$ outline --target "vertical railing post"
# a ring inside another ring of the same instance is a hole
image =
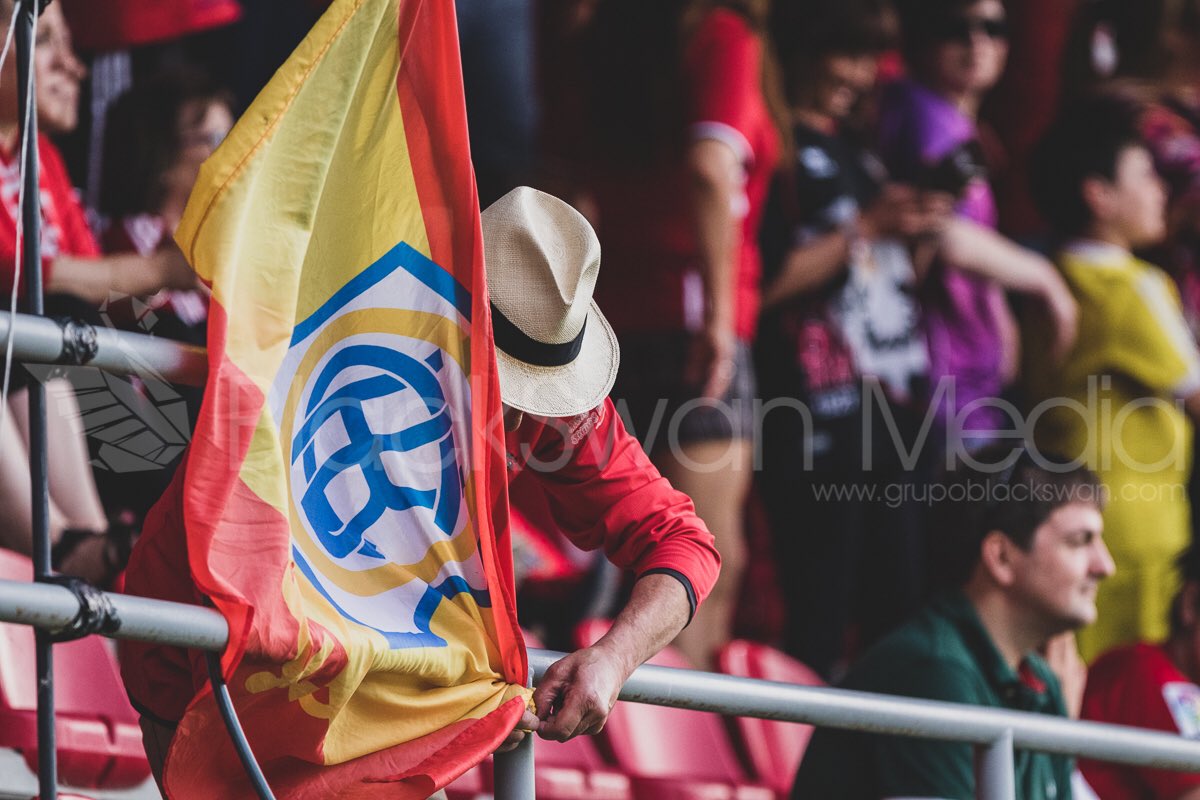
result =
[[[18,0],[15,37],[18,72],[18,113],[21,123],[23,191],[21,273],[26,285],[25,302],[29,314],[44,314],[40,248],[41,216],[37,110],[33,59],[36,21],[43,0]],[[35,580],[42,580],[51,574],[45,387],[35,379],[29,385],[29,441],[31,486],[32,552]],[[38,760],[39,797],[43,800],[57,799],[57,772],[52,644],[47,633],[39,629],[36,634]]]
[[[498,753],[494,758],[494,787],[496,800],[535,800],[534,733],[529,733],[515,749],[506,753]]]
[[[1012,730],[1007,730],[1000,738],[986,745],[977,745],[975,751],[976,793],[978,800],[1015,800],[1015,775]]]
[[[529,732],[515,749],[506,753],[499,753],[494,756],[494,795],[496,800],[535,800],[535,768],[534,741],[536,734]],[[527,685],[532,686],[534,670],[530,669]]]

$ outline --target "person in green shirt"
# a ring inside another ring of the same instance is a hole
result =
[[[1093,472],[1053,456],[1008,443],[985,447],[953,475],[953,482],[931,486],[929,497],[934,505],[933,560],[947,586],[911,620],[867,651],[845,676],[843,688],[974,705],[1067,716],[1067,705],[1057,677],[1037,651],[1054,638],[1094,621],[1097,586],[1115,570],[1101,536],[1104,490]],[[801,761],[792,800],[881,800],[885,798],[970,800],[976,796],[973,747],[969,744],[820,727]],[[1017,800],[1070,800],[1073,763],[1068,757],[1017,750],[1015,758]]]

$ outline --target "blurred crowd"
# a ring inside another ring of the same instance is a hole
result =
[[[1080,462],[1096,472],[1106,488],[1105,535],[1117,572],[1098,588],[1099,621],[1078,633],[1086,660],[1121,642],[1166,639],[1180,556],[1192,540],[1192,420],[1200,410],[1195,186],[1200,173],[1200,5],[1189,2],[938,0],[823,0],[643,3],[600,2],[478,4],[525,23],[538,46],[476,64],[464,25],[464,65],[482,202],[518,182],[532,182],[571,201],[595,224],[604,252],[597,299],[619,334],[623,358],[614,395],[627,426],[674,485],[688,494],[715,535],[723,560],[721,583],[677,644],[700,666],[734,634],[773,641],[827,678],[837,678],[858,653],[906,618],[946,582],[928,539],[951,472],[997,441]],[[531,621],[557,592],[603,600],[603,579],[531,524],[525,571]],[[547,626],[588,609],[584,602],[551,605]]]
[[[604,252],[596,299],[620,338],[621,366],[613,396],[626,426],[714,533],[724,563],[720,583],[676,644],[699,667],[734,635],[773,642],[827,679],[837,679],[864,649],[908,617],[947,579],[928,543],[949,473],[997,443],[1083,462],[1107,487],[1104,536],[1117,568],[1097,589],[1098,620],[1078,633],[1086,661],[1117,644],[1166,639],[1181,580],[1177,561],[1193,541],[1193,423],[1200,405],[1200,2],[1178,0],[461,0],[458,11],[471,140],[481,206],[526,183],[570,201],[594,224]],[[42,168],[43,274],[51,313],[203,344],[207,299],[170,240],[198,171],[253,95],[320,11],[321,3],[176,1],[160,20],[132,0],[66,0],[50,5],[39,24],[37,69]],[[0,455],[1,544],[28,553],[31,529],[24,387],[38,379],[51,387],[51,526],[57,566],[107,585],[117,580],[137,528],[183,451],[200,396],[165,384],[42,371],[11,365]],[[603,559],[572,549],[544,519],[513,519],[522,620],[555,647],[578,620],[612,609],[623,588]],[[23,284],[15,264],[18,187],[16,68],[10,56],[0,74],[0,284]]]

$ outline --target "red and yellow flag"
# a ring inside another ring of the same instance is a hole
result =
[[[277,796],[293,798],[424,797],[479,761],[503,739],[526,707],[526,663],[512,600],[503,451],[487,442],[487,426],[501,417],[452,0],[336,0],[204,167],[176,237],[191,264],[212,289],[208,384],[180,488],[188,567],[197,590],[225,615],[232,634],[222,665],[247,736]],[[208,690],[189,705],[168,754],[165,783],[172,798],[233,798],[250,793]]]

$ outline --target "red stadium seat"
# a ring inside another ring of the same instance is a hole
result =
[[[786,797],[789,792],[804,751],[813,733],[813,726],[747,717],[738,717],[733,720],[742,753],[756,778]],[[718,670],[728,675],[776,681],[808,686],[824,686],[825,682],[806,665],[771,647],[743,640],[734,640],[721,649],[717,657]]]
[[[634,703],[618,703],[599,737],[618,768],[629,776],[635,800],[775,800],[774,791],[748,779],[731,744],[721,717],[715,714]],[[601,637],[611,624],[607,621],[591,620],[581,624],[576,633],[578,647],[587,646]],[[686,668],[690,666],[678,651],[668,647],[648,663],[660,666]]]
[[[445,790],[448,800],[477,800],[481,798],[491,796],[490,780],[491,762],[490,757],[487,761],[469,770],[446,787]]]
[[[536,793],[538,798],[548,800],[628,800],[632,797],[629,777],[607,766],[591,737],[577,737],[562,743],[538,739],[536,743]]]
[[[60,780],[67,785],[90,788],[127,788],[142,784],[151,774],[144,752],[138,716],[126,698],[114,656],[103,638],[93,636],[54,647],[57,754]],[[15,749],[22,754],[32,770],[36,771],[37,758],[35,649],[33,629],[24,625],[0,624],[0,747]],[[0,575],[2,579],[28,581],[32,575],[31,561],[10,551],[0,550]]]

